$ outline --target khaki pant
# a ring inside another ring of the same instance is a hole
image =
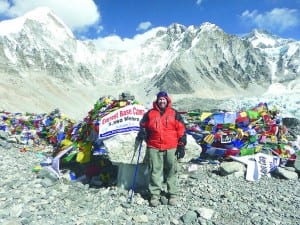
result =
[[[150,171],[150,177],[149,190],[152,196],[159,196],[162,190],[162,185],[165,179],[167,186],[168,195],[173,196],[178,194],[177,179],[178,174],[177,173],[177,159],[175,155],[176,149],[172,149],[165,151],[161,151],[152,148],[148,148],[147,150],[149,167]]]

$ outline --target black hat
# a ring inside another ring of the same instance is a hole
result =
[[[168,96],[167,92],[163,91],[160,91],[157,95],[157,99],[161,97],[169,98],[168,97]]]

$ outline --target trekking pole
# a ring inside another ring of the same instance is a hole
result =
[[[134,147],[134,152],[132,158],[130,162],[132,164],[134,159],[139,146],[140,146],[140,144],[136,147]]]
[[[131,188],[129,194],[128,202],[131,203],[132,201],[135,189],[135,186],[137,174],[138,169],[139,159],[141,154],[142,144],[142,140],[139,146],[138,155],[137,162],[135,168],[133,180],[131,186]]]

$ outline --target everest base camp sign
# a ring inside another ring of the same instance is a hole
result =
[[[105,116],[100,120],[99,127],[99,139],[105,139],[116,135],[121,134],[127,133],[140,130],[139,129],[139,123],[143,116],[145,112],[145,107],[141,105],[128,105],[112,112]]]

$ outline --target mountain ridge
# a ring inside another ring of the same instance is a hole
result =
[[[91,108],[99,96],[108,95],[118,96],[122,92],[130,92],[144,103],[148,103],[158,90],[166,90],[171,94],[175,101],[189,97],[201,99],[205,98],[218,99],[233,98],[243,96],[261,95],[268,91],[269,87],[280,82],[287,90],[299,92],[300,88],[299,80],[300,68],[300,42],[281,38],[263,31],[255,30],[247,36],[239,37],[235,35],[226,34],[222,29],[215,25],[207,22],[197,27],[193,25],[188,27],[175,23],[167,27],[157,28],[142,35],[145,39],[141,44],[137,44],[135,48],[118,50],[117,49],[99,50],[95,41],[84,41],[76,40],[69,28],[52,12],[44,8],[40,8],[23,16],[25,20],[20,31],[13,33],[0,33],[0,67],[1,85],[0,95],[8,97],[2,97],[0,107],[12,111],[32,111],[51,110],[55,108],[60,108],[76,117],[85,113]],[[32,104],[25,101],[14,103],[18,98],[23,99],[24,95]],[[0,31],[6,25],[13,21],[5,21],[0,23]],[[21,88],[30,90],[20,92]]]

